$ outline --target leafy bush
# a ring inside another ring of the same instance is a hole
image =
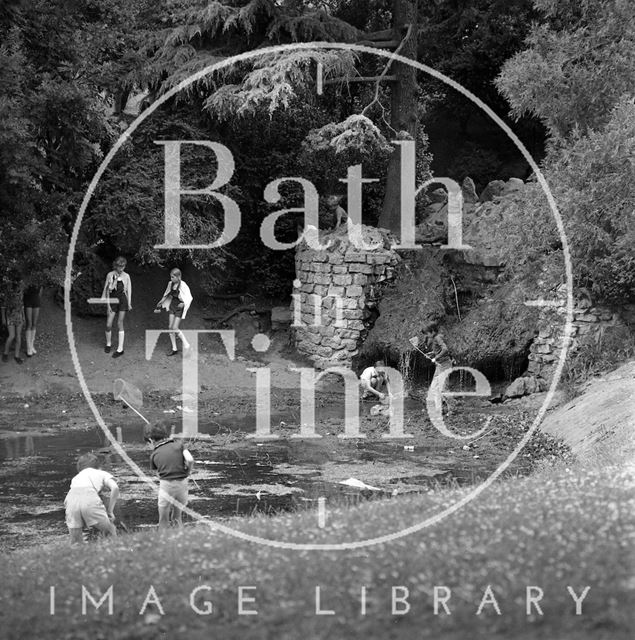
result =
[[[609,327],[603,332],[599,334],[597,339],[583,342],[580,347],[568,356],[563,372],[562,379],[563,388],[572,396],[579,394],[579,385],[593,376],[598,375],[609,370],[619,363],[635,356],[635,337],[626,326],[617,326]]]
[[[510,103],[513,117],[532,112],[547,126],[551,137],[543,170],[563,217],[571,252],[575,284],[592,290],[596,300],[620,304],[635,297],[635,262],[632,251],[635,237],[631,222],[635,205],[635,106],[633,102],[635,19],[630,0],[605,0],[578,2],[571,0],[534,0],[534,6],[543,15],[543,23],[534,25],[527,41],[527,49],[508,60],[497,79],[497,86]],[[515,242],[521,261],[529,257],[523,244],[548,249],[544,229],[553,230],[553,223],[544,198],[537,188],[528,197],[526,205],[528,228],[528,243]]]
[[[565,138],[575,132],[582,135],[607,123],[612,108],[623,95],[632,93],[635,62],[632,52],[635,45],[635,17],[631,0],[597,0],[580,2],[576,0],[534,0],[534,6],[542,15],[541,23],[535,23],[527,39],[527,48],[507,61],[496,81],[497,87],[512,105],[512,115],[518,118],[527,113],[535,114],[545,125],[553,138]]]
[[[635,240],[632,219],[635,203],[635,104],[625,99],[615,109],[607,125],[598,131],[592,130],[585,136],[577,135],[552,147],[544,163],[543,172],[562,216],[573,268],[574,285],[592,290],[594,300],[618,305],[635,299],[635,258],[632,250]],[[537,183],[532,183],[516,197],[508,200],[509,214],[505,223],[508,227],[507,262],[510,270],[528,272],[550,271],[547,286],[556,284],[562,277],[563,249],[554,218],[543,191]]]

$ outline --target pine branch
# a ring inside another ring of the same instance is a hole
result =
[[[331,85],[345,83],[349,83],[380,82],[393,82],[397,81],[397,75],[386,75],[384,76],[358,77],[341,77],[324,81],[323,83],[326,87],[326,85]]]

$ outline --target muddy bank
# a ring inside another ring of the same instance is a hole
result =
[[[635,422],[635,361],[630,361],[611,372],[590,380],[582,387],[580,395],[559,407],[546,418],[541,427],[544,432],[567,443],[578,458],[603,464],[613,464],[618,461],[634,462],[635,458],[635,433],[633,429]]]

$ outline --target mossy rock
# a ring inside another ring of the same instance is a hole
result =
[[[361,364],[380,358],[412,373],[421,373],[430,368],[430,363],[413,349],[409,338],[421,335],[422,326],[430,321],[436,321],[457,364],[475,368],[491,379],[512,379],[525,371],[530,344],[535,337],[540,309],[524,305],[526,288],[515,282],[495,285],[475,279],[469,285],[474,293],[470,308],[463,308],[460,322],[457,315],[449,315],[455,308],[454,292],[448,288],[451,271],[457,272],[457,265],[454,260],[444,260],[444,253],[436,247],[425,247],[420,251],[411,253],[404,257],[395,283],[386,289],[379,304],[380,314],[363,345],[359,355]]]
[[[457,364],[474,367],[489,377],[511,379],[521,374],[525,368],[530,345],[536,334],[539,316],[539,308],[525,306],[523,294],[516,283],[507,283],[496,290],[491,298],[482,300],[462,317],[461,321],[443,329],[449,349]]]
[[[401,254],[403,261],[398,269],[395,282],[387,287],[383,294],[378,307],[380,314],[363,345],[360,354],[360,359],[364,361],[383,357],[392,362],[397,362],[403,353],[409,352],[412,348],[408,339],[416,335],[420,335],[422,325],[429,320],[439,321],[445,314],[444,277],[445,273],[442,264],[442,253],[438,248],[425,247],[419,251]]]

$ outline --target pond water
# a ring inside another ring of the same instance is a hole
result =
[[[219,518],[255,513],[274,514],[283,511],[317,508],[318,498],[324,497],[333,505],[354,505],[361,501],[416,491],[429,491],[441,486],[454,486],[479,482],[491,472],[491,461],[459,460],[447,443],[428,436],[426,443],[394,440],[339,440],[335,434],[341,431],[342,412],[340,406],[317,407],[316,421],[332,436],[317,440],[301,440],[288,437],[300,428],[289,429],[280,440],[261,442],[245,439],[244,435],[255,430],[255,416],[232,414],[199,421],[200,438],[187,444],[197,461],[190,488],[190,507],[203,516]],[[38,531],[44,538],[48,533],[65,534],[63,500],[75,470],[76,456],[89,451],[101,452],[105,469],[111,471],[119,483],[122,493],[119,509],[120,520],[130,529],[157,525],[156,492],[132,471],[99,427],[88,426],[83,429],[66,430],[49,417],[34,422],[32,433],[0,432],[0,476],[2,480],[0,538],[6,538],[2,546],[19,547],[20,528]],[[120,430],[126,454],[149,475],[149,449],[143,442],[143,423],[111,425],[113,434]],[[272,424],[297,425],[297,415],[288,413],[272,415]],[[353,477],[376,489],[357,488],[341,482]],[[409,401],[405,410],[420,412],[420,403]],[[362,413],[368,418],[368,407],[362,407]],[[34,431],[45,422],[46,429]]]

